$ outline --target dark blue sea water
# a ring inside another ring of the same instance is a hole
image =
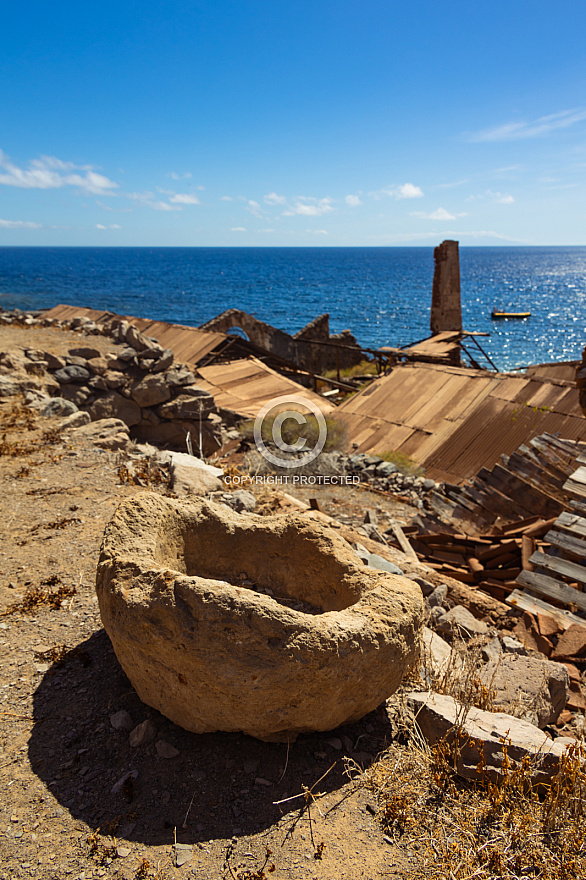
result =
[[[298,330],[319,313],[330,312],[332,333],[349,327],[363,346],[403,345],[428,337],[433,269],[433,248],[52,248],[0,247],[0,307],[31,309],[49,307],[62,302],[197,326],[228,308],[240,308],[291,333]],[[460,254],[464,329],[490,332],[490,338],[481,341],[500,370],[532,363],[580,358],[586,339],[586,247],[461,247]],[[532,311],[527,321],[492,322],[490,314],[494,306],[512,311]]]

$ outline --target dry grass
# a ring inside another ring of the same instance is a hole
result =
[[[424,750],[412,741],[408,747],[394,745],[364,774],[363,781],[376,796],[379,816],[385,832],[397,845],[417,855],[417,866],[410,875],[417,880],[487,880],[529,878],[544,880],[575,880],[586,877],[586,842],[583,837],[586,816],[586,774],[584,770],[586,751],[583,744],[571,745],[550,785],[532,783],[532,764],[528,758],[515,767],[505,754],[502,776],[498,782],[491,782],[480,761],[478,768],[483,780],[477,783],[464,782],[456,776],[454,769],[459,739],[456,735],[451,741],[442,740],[430,750]]]
[[[47,605],[54,609],[60,609],[63,602],[77,593],[75,585],[68,586],[61,583],[60,579],[56,576],[52,576],[39,585],[28,590],[21,601],[10,605],[2,612],[0,612],[0,617],[6,616],[16,613],[33,613],[35,609],[42,605]],[[47,587],[57,586],[57,590],[52,590]]]
[[[535,782],[536,763],[528,756],[516,763],[508,757],[508,742],[502,741],[503,763],[497,781],[484,762],[482,748],[478,743],[477,783],[462,779],[456,772],[463,748],[476,745],[462,732],[465,719],[471,706],[491,710],[494,693],[480,681],[480,648],[456,642],[449,660],[439,669],[424,648],[419,669],[406,684],[407,689],[414,685],[456,697],[463,707],[457,724],[431,748],[424,742],[414,717],[397,695],[391,719],[395,743],[362,776],[362,782],[376,795],[378,815],[386,835],[413,857],[412,879],[417,880],[516,880],[580,880],[586,876],[586,842],[583,838],[586,818],[586,748],[583,742],[569,746],[558,770],[548,783]]]
[[[285,419],[282,424],[279,433],[285,443],[292,445],[302,438],[306,441],[305,451],[312,449],[316,446],[320,431],[320,427],[316,417],[310,413],[304,414],[305,421],[301,424],[292,418]],[[323,451],[344,450],[347,446],[347,427],[342,423],[329,416],[324,419],[326,424],[327,436]],[[273,430],[275,423],[275,417],[267,415],[262,421],[261,434],[263,441],[270,446],[273,442]],[[254,443],[254,427],[255,421],[251,419],[243,422],[238,426],[243,438]]]

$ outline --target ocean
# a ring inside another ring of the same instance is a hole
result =
[[[0,247],[0,308],[40,309],[66,303],[197,326],[229,308],[239,308],[293,334],[317,315],[329,311],[331,332],[350,329],[364,347],[406,345],[429,336],[429,317],[434,264],[432,247],[322,248],[114,248]],[[511,369],[533,363],[579,359],[586,342],[586,247],[460,247],[463,322],[465,330],[491,333],[480,342],[500,370]],[[511,311],[531,311],[531,317],[523,321],[491,321],[493,307]]]

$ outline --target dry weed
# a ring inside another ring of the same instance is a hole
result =
[[[161,486],[168,489],[170,485],[170,475],[169,468],[157,462],[156,458],[145,457],[133,464],[132,468],[127,467],[124,463],[120,464],[118,471],[118,476],[121,484],[126,484],[144,487]]]
[[[21,601],[11,604],[2,612],[0,612],[0,617],[20,612],[23,613],[32,613],[39,605],[47,605],[52,608],[56,609],[60,609],[63,602],[77,593],[75,585],[68,586],[63,584],[58,576],[54,575],[44,581],[39,585],[27,591],[25,595]],[[46,588],[58,585],[58,589],[54,591]]]
[[[462,737],[450,735],[430,749],[422,749],[413,742],[407,747],[393,745],[361,778],[377,798],[379,817],[385,831],[400,847],[417,854],[417,866],[410,875],[417,880],[515,880],[532,877],[541,880],[577,880],[586,876],[586,843],[583,838],[586,815],[586,749],[582,743],[569,746],[557,772],[548,785],[532,782],[532,761],[527,757],[519,765],[509,760],[504,742],[502,773],[497,782],[491,781],[481,758],[477,767],[481,781],[474,783],[460,779],[455,772]]]

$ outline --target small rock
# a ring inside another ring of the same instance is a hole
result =
[[[502,646],[504,651],[511,653],[522,655],[527,655],[527,650],[521,642],[513,636],[505,635],[502,639]]]
[[[343,746],[341,739],[334,737],[326,740],[327,744],[331,746],[334,750],[342,750]]]
[[[119,858],[125,858],[129,856],[131,852],[131,848],[123,845],[118,845],[116,851]]]
[[[541,729],[556,720],[566,704],[569,691],[569,675],[564,665],[536,657],[525,657],[505,652],[501,657],[487,665],[481,673],[481,679],[485,686],[495,691],[494,704],[495,708],[524,719]]]
[[[174,845],[174,865],[177,867],[181,867],[191,862],[193,851],[192,845],[178,843]]]
[[[440,607],[445,608],[448,591],[448,588],[446,584],[441,584],[435,588],[428,598],[429,607]]]
[[[73,413],[60,421],[58,427],[62,430],[79,428],[90,423],[91,419],[89,414],[84,411],[79,411]]]
[[[115,794],[119,792],[122,788],[125,783],[130,779],[135,780],[138,775],[138,770],[132,770],[124,774],[112,787],[110,791],[111,794]]]
[[[110,723],[115,730],[125,730],[129,731],[133,729],[134,723],[129,713],[125,710],[121,710],[110,716]]]
[[[167,759],[171,759],[176,757],[180,754],[179,750],[174,747],[169,743],[163,740],[157,740],[155,747],[157,752],[160,757]]]
[[[261,777],[256,777],[255,780],[255,785],[269,787],[273,785],[273,783],[266,779]]]
[[[552,655],[552,659],[564,659],[576,657],[582,657],[586,652],[586,626],[578,624],[571,624],[560,637],[557,646]]]
[[[259,761],[255,759],[248,759],[243,762],[243,769],[245,773],[254,773],[258,770]]]
[[[222,500],[225,504],[238,512],[246,511],[247,512],[252,512],[256,506],[256,498],[252,492],[245,490],[237,490],[230,493],[225,493]]]
[[[458,636],[466,639],[476,635],[486,635],[489,630],[487,624],[476,619],[464,606],[458,605],[443,614],[437,622],[436,627],[439,633],[454,636]]]
[[[151,742],[155,739],[156,733],[156,728],[153,722],[149,718],[135,727],[131,732],[129,736],[129,743],[131,747],[137,747]]]
[[[497,636],[495,636],[482,646],[481,651],[483,659],[487,662],[498,660],[502,652],[501,644]]]

